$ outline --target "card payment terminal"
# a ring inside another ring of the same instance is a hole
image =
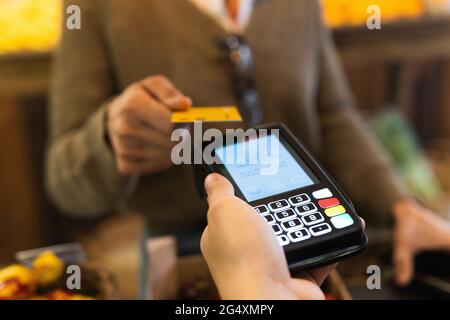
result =
[[[202,176],[212,173],[218,173],[228,178],[234,186],[236,195],[254,207],[255,213],[261,215],[271,227],[279,243],[284,249],[290,269],[293,274],[305,271],[339,261],[363,250],[367,241],[361,222],[350,200],[330,175],[283,124],[255,128],[256,136],[239,139],[224,135],[220,146],[214,147],[211,142],[203,144],[203,150],[211,149],[214,163],[202,165]]]

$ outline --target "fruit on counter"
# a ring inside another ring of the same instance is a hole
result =
[[[8,53],[22,51],[46,51],[53,48],[57,43],[59,39],[61,29],[62,11],[62,0],[0,0],[0,53]]]
[[[42,286],[47,286],[57,281],[62,275],[64,271],[64,265],[63,261],[50,251],[47,251],[38,256],[32,263],[33,268],[34,276],[38,284]]]
[[[76,294],[71,293],[63,290],[54,290],[47,294],[45,298],[43,299],[52,300],[93,300],[93,298],[87,296]]]
[[[92,300],[92,297],[73,292],[67,290],[57,289],[63,277],[65,263],[52,252],[46,251],[39,255],[32,263],[32,268],[28,268],[17,264],[9,266],[0,270],[0,300],[22,300],[26,299],[33,300]]]
[[[12,265],[0,270],[0,300],[7,300],[24,299],[32,295],[36,288],[36,283],[33,274],[32,270],[23,266],[19,265]]]
[[[324,14],[327,24],[332,27],[337,27],[349,25],[365,25],[366,21],[369,16],[367,10],[369,6],[376,5],[381,9],[382,21],[391,21],[402,18],[412,18],[422,15],[425,11],[425,6],[423,0],[403,0],[399,1],[385,0],[322,0],[323,2]]]
[[[50,300],[61,301],[74,300],[72,301],[79,300],[94,300],[94,298],[85,295],[75,294],[62,290],[59,289],[51,291],[44,295],[35,295],[26,297],[27,300]]]

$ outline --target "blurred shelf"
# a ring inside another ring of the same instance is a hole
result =
[[[46,93],[49,86],[51,59],[52,52],[23,52],[25,53],[4,54],[0,54],[0,98],[11,98],[24,96],[41,95]]]
[[[365,25],[356,27],[343,27],[334,30],[335,39],[340,53],[344,61],[352,64],[362,64],[382,62],[391,62],[404,61],[425,58],[443,58],[450,57],[450,16],[433,17],[429,16],[420,19],[400,20],[396,22],[382,24],[382,30],[368,30]]]
[[[338,48],[344,63],[353,65],[383,62],[392,62],[405,61],[423,58],[432,58],[450,57],[450,15],[441,17],[429,17],[418,19],[404,20],[383,24],[381,30],[368,30],[365,26],[337,28],[333,31]],[[35,95],[41,95],[47,92],[49,85],[50,72],[52,52],[23,52],[25,53],[0,54],[0,98]]]

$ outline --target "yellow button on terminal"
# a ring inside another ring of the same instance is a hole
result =
[[[341,214],[346,213],[346,209],[341,205],[337,206],[334,207],[330,208],[329,208],[325,210],[325,214],[329,217],[333,217]]]

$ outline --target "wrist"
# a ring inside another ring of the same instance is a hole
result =
[[[417,205],[416,201],[410,198],[403,198],[394,203],[393,209],[392,211],[395,219],[398,219],[404,216],[409,214],[413,209],[417,207]]]
[[[412,199],[404,199],[395,203],[393,210],[395,220],[398,225],[407,224],[405,225],[411,224],[416,227],[409,232],[418,236],[417,231],[432,230],[432,232],[427,233],[426,236],[429,244],[431,243],[430,248],[439,249],[450,250],[450,223],[446,220],[424,207]]]
[[[438,250],[443,250],[450,251],[450,225],[447,224],[443,225],[439,229],[435,230],[435,234],[436,244],[435,248]]]
[[[295,299],[295,295],[291,289],[290,284],[291,279],[288,275],[285,279],[274,279],[270,275],[259,273],[255,270],[237,270],[240,268],[235,268],[233,272],[222,272],[214,278],[221,297],[223,300],[274,300],[281,299],[286,300],[291,299]]]

